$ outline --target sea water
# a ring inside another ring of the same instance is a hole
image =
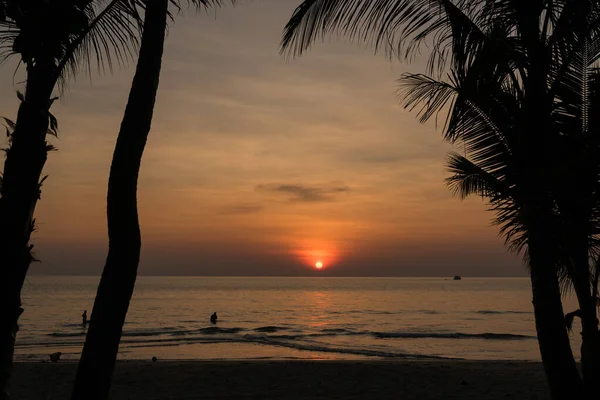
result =
[[[402,278],[202,277],[139,277],[127,317],[120,348],[119,359],[148,359],[155,356],[161,359],[362,359],[367,358],[412,359],[450,358],[480,360],[540,360],[532,308],[530,283],[527,278]],[[17,341],[16,356],[17,360],[45,360],[51,352],[62,351],[64,359],[78,359],[87,329],[81,325],[81,314],[85,308],[90,316],[99,277],[66,277],[32,276],[25,284],[23,291],[24,312]],[[571,335],[574,353],[578,355],[580,326],[576,324]],[[575,308],[575,299],[566,297],[565,312]],[[219,315],[217,324],[210,323],[210,316],[214,311]]]

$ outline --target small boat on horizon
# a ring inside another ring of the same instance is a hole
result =
[[[453,280],[461,280],[462,278],[463,277],[457,275],[455,276],[454,276]]]

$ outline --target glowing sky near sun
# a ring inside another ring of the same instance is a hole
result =
[[[208,15],[186,13],[170,28],[154,121],[140,175],[139,205],[144,244],[140,270],[141,274],[284,275],[292,274],[383,275],[512,275],[525,273],[517,258],[506,253],[479,198],[460,202],[444,186],[444,162],[447,149],[433,123],[421,126],[410,113],[401,109],[395,97],[395,80],[404,70],[420,71],[421,65],[404,66],[393,63],[363,47],[336,39],[319,45],[300,59],[287,62],[278,53],[279,33],[299,0],[265,0],[249,2]],[[89,80],[82,76],[53,109],[60,123],[60,139],[53,141],[60,150],[50,155],[38,215],[39,231],[33,236],[37,255],[45,262],[32,266],[33,273],[95,274],[101,271],[107,247],[104,209],[110,161],[133,71],[131,66],[111,76]],[[1,116],[14,117],[18,103],[14,91],[22,87],[20,74],[13,78],[14,62],[1,68]],[[317,260],[323,263],[322,271],[315,270]]]

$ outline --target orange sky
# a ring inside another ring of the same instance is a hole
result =
[[[356,275],[513,275],[526,273],[516,257],[506,253],[482,201],[476,198],[461,202],[444,187],[446,146],[434,124],[420,125],[412,114],[400,108],[395,97],[395,80],[403,71],[421,71],[419,64],[409,66],[392,63],[368,49],[336,39],[318,45],[302,58],[288,62],[277,53],[281,29],[299,0],[264,0],[245,3],[210,15],[188,13],[178,17],[169,32],[155,116],[142,167],[139,191],[139,205],[144,244],[140,272],[146,274],[277,275],[315,273],[311,266],[320,258],[326,266],[319,274]],[[111,157],[133,71],[132,65],[109,76],[90,80],[82,76],[52,109],[60,123],[60,139],[54,141],[60,151],[51,154],[45,172],[49,174],[37,212],[39,230],[33,238],[41,263],[31,267],[34,273],[88,274],[101,272],[106,252],[105,195]],[[22,87],[13,61],[1,70],[1,115],[15,118],[17,99],[9,94]]]

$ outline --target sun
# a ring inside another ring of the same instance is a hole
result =
[[[323,267],[323,263],[321,261],[317,261],[315,264],[315,267],[318,269],[322,269]]]

